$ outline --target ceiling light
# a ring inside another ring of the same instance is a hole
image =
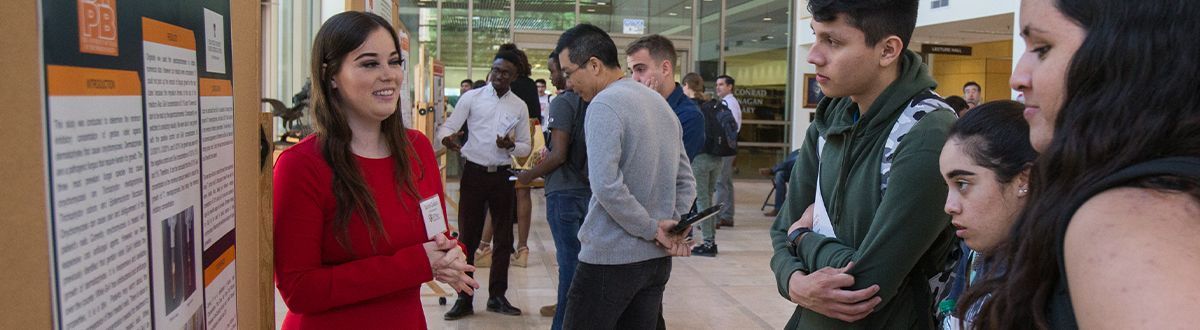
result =
[[[595,12],[595,9],[591,8],[590,8],[585,11],[589,12]]]
[[[677,16],[678,14],[674,12],[669,12],[668,15],[671,16]]]
[[[690,6],[684,6],[685,11],[686,10],[689,10],[693,8]]]
[[[774,20],[770,17],[763,17],[762,20],[765,21],[771,21]]]
[[[604,2],[597,2],[597,5],[603,6],[607,4]]]

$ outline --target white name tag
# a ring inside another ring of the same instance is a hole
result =
[[[432,239],[436,235],[441,234],[447,231],[446,223],[440,202],[439,196],[435,194],[435,195],[421,201],[420,205],[427,235],[427,238]]]

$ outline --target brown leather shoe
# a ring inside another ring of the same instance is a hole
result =
[[[541,316],[546,317],[553,317],[555,314],[557,305],[555,304],[550,304],[552,305],[548,305],[541,307],[539,311]]]
[[[778,209],[773,209],[763,213],[764,215],[765,216],[770,217],[774,217],[778,215]]]

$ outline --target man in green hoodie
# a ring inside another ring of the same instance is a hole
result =
[[[808,329],[929,329],[934,327],[930,279],[942,271],[954,236],[948,217],[942,210],[947,190],[938,173],[938,156],[956,115],[932,90],[936,85],[918,55],[906,49],[915,26],[918,0],[867,1],[811,0],[807,8],[813,13],[812,27],[816,38],[807,60],[816,67],[818,83],[827,97],[820,102],[792,174],[787,199],[771,231],[774,253],[771,262],[781,296],[799,305],[786,327]]]

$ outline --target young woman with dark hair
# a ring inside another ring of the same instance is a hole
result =
[[[328,328],[358,328],[385,325],[425,328],[424,318],[419,297],[421,284],[434,279],[450,284],[458,291],[471,292],[479,286],[465,274],[475,269],[467,264],[461,247],[444,233],[427,236],[424,217],[445,217],[443,188],[430,142],[420,132],[405,129],[398,108],[403,71],[395,30],[382,18],[371,13],[347,12],[331,17],[318,32],[311,51],[312,99],[317,132],[283,152],[276,163],[273,192],[276,284],[289,310],[283,324],[283,329]],[[424,214],[428,204],[442,214]]]
[[[1003,242],[1007,240],[1013,223],[1026,202],[1029,186],[1029,169],[1037,155],[1029,141],[1029,126],[1022,116],[1024,105],[1013,101],[995,101],[981,105],[960,118],[950,130],[939,160],[941,172],[949,189],[945,204],[945,212],[950,215],[958,237],[962,239],[962,253],[948,286],[948,296],[939,303],[939,316],[943,329],[968,329],[979,306],[960,306],[958,314],[950,315],[963,291],[987,268],[983,257],[989,255]]]
[[[1010,239],[997,250],[991,273],[971,288],[960,306],[983,300],[975,325],[987,329],[1036,328],[1048,329],[1095,328],[1129,329],[1194,328],[1200,321],[1196,308],[1200,298],[1200,282],[1194,281],[1200,267],[1200,185],[1200,67],[1200,44],[1194,38],[1200,27],[1200,2],[1157,0],[1139,1],[1023,0],[1020,11],[1020,29],[1027,48],[1011,78],[1012,87],[1026,97],[1031,144],[1041,153],[1034,169],[1028,203],[1015,224]]]

